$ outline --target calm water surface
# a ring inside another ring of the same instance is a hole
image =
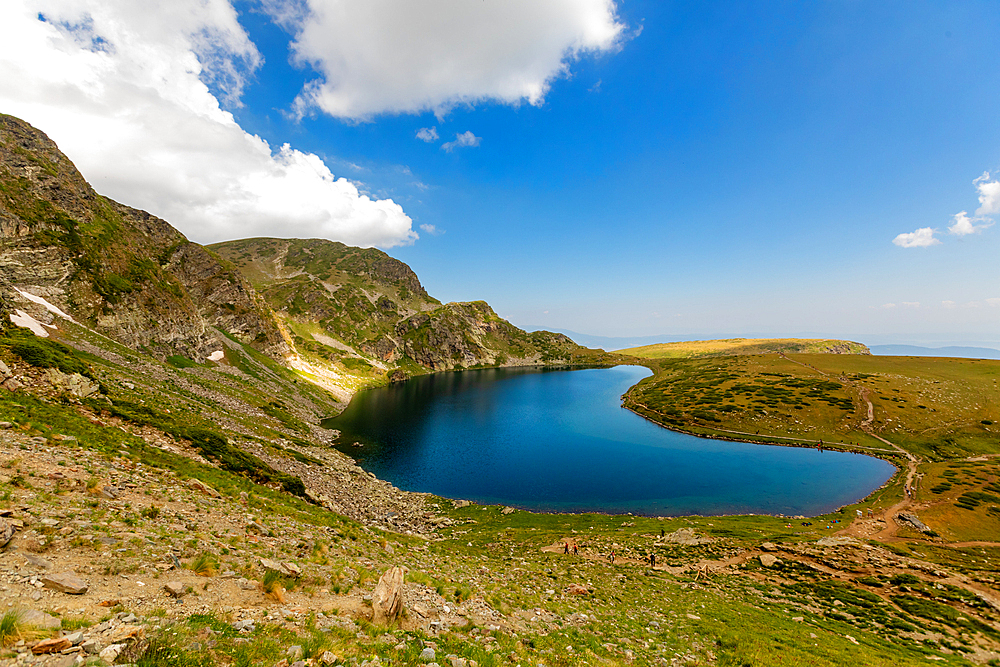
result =
[[[650,372],[644,367],[621,366],[613,368],[564,371],[529,369],[496,369],[434,374],[357,394],[345,412],[323,424],[341,430],[340,449],[357,459],[365,469],[403,489],[542,511],[631,513],[653,515],[756,513],[815,515],[858,500],[885,482],[896,469],[889,463],[866,456],[809,449],[745,444],[705,439],[668,431],[620,407],[620,395]]]

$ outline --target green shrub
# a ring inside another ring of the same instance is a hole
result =
[[[73,349],[47,338],[41,338],[25,330],[17,328],[10,328],[0,339],[0,346],[7,346],[11,352],[30,365],[40,368],[57,368],[64,373],[70,374],[77,373],[93,379],[90,369],[77,355]]]

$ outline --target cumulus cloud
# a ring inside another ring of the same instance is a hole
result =
[[[477,147],[480,145],[482,138],[476,136],[470,131],[465,131],[467,132],[457,134],[454,141],[444,143],[441,147],[445,151],[450,152],[459,147]]]
[[[412,221],[394,201],[369,198],[348,180],[336,178],[320,158],[285,145],[275,149],[259,137],[246,133],[219,101],[235,105],[262,58],[238,22],[236,12],[227,0],[174,0],[168,3],[149,3],[136,0],[5,0],[0,6],[0,109],[34,124],[53,138],[101,193],[165,218],[194,240],[204,242],[259,235],[322,237],[359,245],[391,246],[413,242]]]
[[[440,235],[444,233],[444,231],[439,229],[434,225],[430,224],[421,224],[420,229],[426,233],[435,236]]]
[[[934,237],[935,231],[929,227],[920,228],[910,233],[902,233],[898,235],[893,239],[893,243],[898,246],[905,248],[924,247],[935,245],[941,243],[938,239]]]
[[[569,75],[571,63],[585,54],[618,49],[626,27],[617,19],[615,0],[513,0],[497,1],[409,0],[370,0],[351,2],[340,0],[267,0],[263,6],[294,33],[293,54],[298,63],[312,67],[320,76],[305,87],[296,101],[297,112],[304,114],[316,109],[335,117],[364,120],[380,114],[417,113],[430,110],[442,116],[455,106],[490,101],[506,104],[541,104],[554,79]]]
[[[416,134],[416,138],[428,143],[434,142],[438,140],[439,136],[435,127],[431,127],[429,128],[420,128]]]
[[[986,216],[995,215],[1000,212],[1000,181],[991,178],[990,172],[984,172],[981,176],[974,181],[979,194],[980,207],[976,212],[976,216]]]
[[[964,236],[980,232],[985,229],[993,225],[993,222],[982,218],[970,218],[965,210],[953,216],[952,223],[948,228],[949,233],[958,236]]]
[[[988,306],[995,307],[1000,307],[1000,298],[993,297],[995,298],[990,298],[984,299]]]
[[[919,308],[920,306],[920,302],[908,302],[904,301],[903,303],[902,301],[902,306],[906,308]]]

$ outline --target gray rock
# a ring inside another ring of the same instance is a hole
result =
[[[764,567],[772,567],[781,561],[778,558],[772,554],[760,554],[759,559],[761,563]]]
[[[83,642],[81,646],[84,652],[90,655],[95,655],[99,654],[102,649],[100,642],[96,639],[91,638]]]
[[[45,569],[52,567],[52,563],[49,561],[37,555],[29,553],[24,553],[23,555],[30,565]]]
[[[10,542],[14,535],[16,530],[15,524],[9,520],[0,518],[0,548],[6,547],[6,545]]]
[[[83,641],[84,635],[82,631],[78,631],[65,635],[64,638],[68,641],[74,646],[78,645]]]
[[[684,527],[666,535],[662,539],[667,542],[672,543],[691,546],[713,542],[713,538],[698,535],[693,528]]]
[[[124,645],[120,644],[113,644],[100,651],[99,656],[106,664],[114,664],[115,661]]]
[[[432,662],[436,659],[436,654],[433,648],[427,647],[421,651],[419,656],[420,660],[427,662]]]
[[[0,361],[0,373],[4,378],[8,378],[12,376],[12,373],[8,366],[2,361]]]
[[[87,592],[88,588],[88,584],[70,571],[63,573],[55,573],[40,577],[40,580],[46,588],[73,595],[81,595]]]
[[[319,664],[324,665],[333,665],[338,662],[339,658],[336,655],[329,651],[325,651],[319,658]]]
[[[175,598],[181,598],[187,591],[187,586],[181,582],[171,581],[164,584],[163,589],[169,595]]]
[[[377,624],[387,624],[398,618],[403,611],[403,593],[404,571],[402,567],[395,566],[386,571],[379,580],[372,596],[373,622]]]
[[[25,625],[44,630],[60,629],[61,625],[61,620],[39,610],[30,609],[23,612],[20,617],[21,622]]]
[[[285,653],[288,658],[292,660],[297,660],[301,658],[303,654],[303,647],[300,645],[293,645],[288,648]]]

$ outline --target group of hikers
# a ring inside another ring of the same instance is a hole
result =
[[[569,541],[565,541],[564,546],[563,553],[567,555],[571,552],[574,556],[579,554],[579,549],[576,543],[571,544]],[[656,564],[656,557],[655,553],[649,553],[649,563],[651,567],[655,568]],[[613,565],[616,559],[616,552],[613,548],[609,553],[608,558],[609,562]],[[663,530],[661,530],[661,537],[665,534]]]

